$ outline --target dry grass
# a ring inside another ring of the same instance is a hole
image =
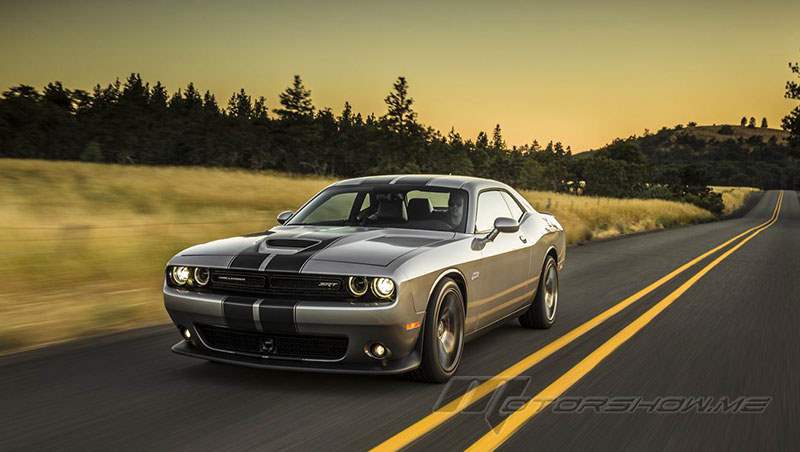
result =
[[[0,292],[0,353],[72,338],[167,322],[160,294],[163,265],[174,253],[192,244],[262,229],[273,224],[278,211],[295,208],[331,181],[327,179],[216,169],[126,166],[0,159],[0,278],[5,282]],[[712,219],[710,213],[689,205],[664,201],[591,198],[540,192],[524,193],[538,209],[555,213],[567,230],[569,243]]]
[[[325,179],[213,169],[183,168],[161,168],[14,160],[0,160],[0,277],[4,282],[0,295],[0,351],[167,321],[160,294],[163,265],[174,253],[192,244],[232,235],[257,231],[274,224],[277,213],[288,208],[295,208],[331,181]]]
[[[690,204],[659,200],[623,199],[595,197],[584,197],[557,193],[529,191],[522,193],[537,210],[554,214],[566,231],[568,244],[574,244],[579,242],[612,237],[625,234],[665,228],[680,225],[712,220],[713,216],[710,212]]]
[[[716,192],[722,194],[722,198],[724,205],[723,215],[728,215],[736,211],[742,207],[749,196],[753,193],[759,191],[759,189],[750,187],[737,187],[715,186],[711,188]]]

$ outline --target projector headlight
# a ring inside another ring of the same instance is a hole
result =
[[[186,284],[190,278],[191,273],[189,268],[184,266],[177,266],[172,268],[171,273],[171,278],[174,283],[181,286]]]
[[[372,280],[372,290],[375,295],[380,298],[386,299],[391,298],[395,291],[395,284],[390,278],[379,277]]]
[[[197,285],[202,287],[207,285],[210,279],[210,271],[206,268],[199,267],[194,269],[194,280],[197,284]]]
[[[367,278],[363,276],[352,276],[348,278],[348,288],[350,292],[354,295],[358,297],[364,296],[369,289],[369,282]]]

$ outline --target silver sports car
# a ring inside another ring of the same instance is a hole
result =
[[[465,341],[513,316],[526,328],[548,328],[555,322],[558,304],[558,274],[565,261],[565,233],[555,217],[538,212],[510,186],[491,180],[456,176],[407,175],[367,177],[341,181],[324,189],[295,212],[285,211],[278,216],[278,225],[268,231],[196,245],[177,254],[168,262],[163,290],[165,305],[183,340],[171,348],[179,354],[221,362],[258,367],[358,373],[412,373],[421,380],[444,382],[459,368]]]

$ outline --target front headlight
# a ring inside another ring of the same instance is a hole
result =
[[[172,280],[175,284],[180,285],[185,285],[189,280],[191,275],[190,268],[183,266],[177,266],[172,268],[171,275]]]
[[[210,271],[206,268],[199,267],[194,269],[194,280],[198,285],[202,287],[207,285],[210,279]]]
[[[395,290],[395,285],[393,281],[388,278],[381,277],[373,279],[372,284],[372,290],[375,295],[380,298],[388,299],[394,294]]]
[[[363,276],[352,276],[348,278],[348,288],[352,294],[358,297],[365,295],[369,288],[369,283],[367,278]]]

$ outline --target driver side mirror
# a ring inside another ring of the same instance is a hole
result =
[[[518,221],[514,219],[506,217],[500,217],[495,220],[494,225],[494,230],[500,233],[513,233],[519,231],[520,225]]]
[[[497,236],[501,233],[513,233],[519,231],[520,225],[518,221],[514,219],[506,217],[497,217],[494,222],[494,229],[482,238],[476,238],[473,242],[472,248],[476,250],[483,249],[487,243],[494,241]]]
[[[294,212],[290,210],[280,212],[277,217],[277,222],[281,225],[285,224],[291,217],[292,216]]]

